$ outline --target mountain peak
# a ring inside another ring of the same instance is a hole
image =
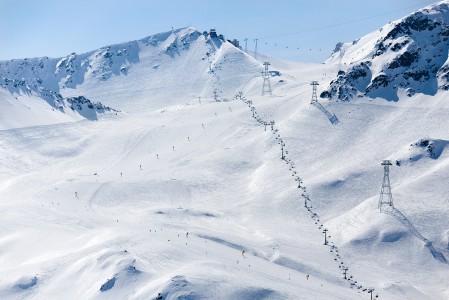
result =
[[[419,93],[434,95],[440,90],[448,90],[449,66],[447,61],[449,46],[449,1],[445,0],[417,11],[399,20],[392,22],[373,32],[351,43],[338,44],[333,54],[325,63],[330,64],[341,64],[343,69],[338,76],[321,96],[329,98],[336,98],[340,100],[348,100],[355,96],[381,97],[390,100],[398,100],[398,91],[403,90],[410,96]]]
[[[190,98],[204,97],[217,100],[230,99],[235,95],[235,88],[239,83],[235,79],[235,65],[239,65],[242,74],[236,75],[247,78],[259,72],[260,66],[257,62],[230,43],[226,42],[223,36],[214,30],[200,32],[192,27],[185,27],[156,34],[137,40],[106,46],[82,54],[72,53],[60,58],[31,58],[0,61],[0,86],[11,100],[22,96],[25,102],[33,93],[33,99],[43,100],[50,109],[61,106],[63,99],[76,99],[65,106],[73,108],[81,106],[94,107],[98,101],[119,110],[139,110],[150,105],[162,107],[185,100],[186,95]],[[71,109],[76,113],[90,119],[95,118],[85,114],[87,109]],[[97,113],[112,111],[98,105]],[[226,93],[219,87],[219,83],[230,87]],[[164,100],[164,102],[149,100],[155,98]],[[95,102],[90,103],[85,98]],[[67,113],[67,109],[60,112]],[[1,120],[4,113],[0,113]]]

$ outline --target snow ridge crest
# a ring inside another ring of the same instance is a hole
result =
[[[449,44],[449,1],[445,0],[417,11],[397,21],[387,24],[375,32],[369,34],[351,43],[339,44],[332,55],[325,63],[332,64],[342,64],[342,69],[326,90],[321,94],[321,98],[330,98],[345,101],[358,96],[378,97],[393,101],[399,101],[398,93],[402,90],[410,97],[417,93],[429,95],[434,95],[440,90],[449,90],[449,64],[448,60]]]

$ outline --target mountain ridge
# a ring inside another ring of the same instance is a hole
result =
[[[233,90],[237,89],[240,84],[239,75],[248,78],[261,66],[249,56],[220,37],[211,37],[207,32],[200,33],[196,28],[188,27],[167,32],[151,35],[141,39],[103,47],[81,54],[72,53],[61,58],[50,58],[46,57],[14,60],[0,62],[0,87],[15,97],[27,96],[29,90],[33,90],[34,95],[41,98],[52,107],[59,108],[58,99],[83,97],[98,104],[87,104],[100,107],[105,106],[96,113],[108,113],[107,106],[118,110],[141,109],[149,105],[165,106],[169,103],[175,103],[187,93],[190,98],[211,98],[218,102],[236,96],[220,89],[219,84],[236,85]],[[171,88],[180,84],[185,86],[184,94],[172,94],[179,89]],[[166,103],[148,101],[149,98],[162,98],[166,98]],[[231,65],[225,63],[226,71],[222,65],[227,59],[235,62]],[[242,74],[231,74],[238,69]],[[192,72],[200,76],[188,76]],[[116,93],[110,93],[110,89],[115,89]]]
[[[377,97],[392,101],[398,101],[398,93],[403,91],[410,97],[418,93],[429,95],[435,95],[439,90],[449,90],[449,64],[448,60],[449,42],[449,1],[445,0],[417,11],[403,18],[385,25],[378,30],[358,39],[351,43],[337,44],[335,51],[325,63],[330,64],[339,64],[342,68],[338,75],[321,94],[321,98],[329,98],[346,101],[359,96]]]

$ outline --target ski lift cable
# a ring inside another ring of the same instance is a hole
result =
[[[319,27],[311,28],[299,31],[288,33],[277,35],[261,37],[259,40],[263,40],[275,38],[295,35],[308,32],[317,31],[331,28],[349,24],[360,22],[367,20],[373,19],[378,17],[387,15],[405,10],[410,8],[419,7],[423,5],[421,4],[414,4],[416,5],[409,6],[399,9],[379,14],[367,17],[361,18],[339,23]],[[435,2],[433,0],[431,1],[427,0],[421,2],[425,2],[431,4]]]

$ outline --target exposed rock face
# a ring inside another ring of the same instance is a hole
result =
[[[99,102],[95,103],[91,101],[83,96],[79,96],[77,97],[70,97],[65,99],[65,101],[71,109],[87,119],[96,120],[99,113],[103,113],[117,111],[111,108],[106,106]]]
[[[97,113],[115,112],[115,110],[100,103],[101,102],[96,103],[82,96],[65,98],[59,93],[41,86],[39,82],[35,80],[28,82],[27,80],[23,79],[18,80],[1,77],[0,84],[0,88],[2,88],[14,95],[35,95],[46,101],[50,106],[62,112],[66,112],[68,108],[77,113],[85,118],[93,120],[97,119]]]
[[[393,22],[366,36],[352,43],[338,44],[334,52],[326,63],[336,63],[341,64],[343,69],[322,94],[321,98],[332,98],[345,101],[360,95],[383,98],[394,101],[398,100],[398,93],[401,89],[409,96],[419,93],[434,95],[440,90],[449,90],[449,64],[448,60],[449,42],[449,1],[445,0],[418,11],[400,20]]]

